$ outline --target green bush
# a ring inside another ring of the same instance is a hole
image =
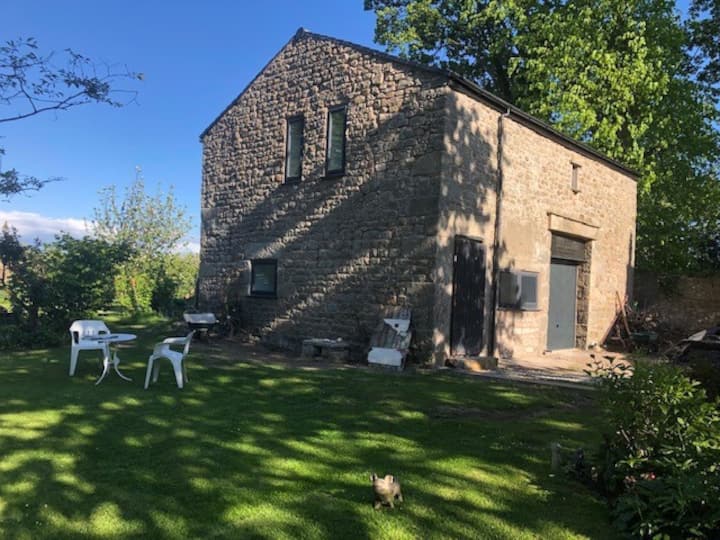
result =
[[[13,265],[8,289],[16,328],[3,330],[2,347],[9,348],[56,344],[62,340],[72,320],[91,316],[100,309],[107,307],[112,300],[114,292],[113,282],[117,263],[125,254],[122,245],[112,245],[100,240],[88,238],[78,239],[62,234],[53,243],[23,247],[23,256]]]
[[[131,266],[126,264],[121,267],[115,279],[115,299],[116,303],[126,310],[133,313],[140,313],[152,311],[151,304],[153,293],[155,286],[155,279],[147,272],[139,271]]]
[[[720,397],[720,356],[717,351],[710,351],[701,350],[690,352],[687,357],[687,368],[691,378],[700,382],[711,400]]]
[[[199,263],[199,257],[195,254],[169,254],[164,256],[152,265],[142,265],[134,261],[123,264],[115,281],[116,303],[128,311],[134,313],[146,313],[153,311],[170,316],[183,312],[187,300],[193,296]]]
[[[613,504],[615,517],[623,530],[637,537],[668,538],[710,538],[720,527],[720,410],[717,402],[710,402],[698,382],[690,380],[679,368],[666,364],[637,363],[634,368],[612,365],[608,367],[596,366],[593,373],[599,381],[603,404],[611,429],[604,437],[598,474],[601,487]]]
[[[184,311],[194,295],[199,263],[199,258],[197,254],[173,254],[166,256],[156,278],[151,303],[153,309],[157,312],[171,317],[180,314]]]

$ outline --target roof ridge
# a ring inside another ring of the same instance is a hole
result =
[[[355,49],[389,61],[389,62],[402,64],[425,71],[449,77],[456,75],[452,71],[442,68],[425,64],[395,55],[373,48],[336,37],[310,31],[301,26],[293,37],[297,38],[307,36],[329,41]]]

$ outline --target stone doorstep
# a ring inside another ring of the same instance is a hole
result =
[[[467,370],[469,371],[478,372],[490,370],[496,370],[498,367],[498,359],[495,357],[483,357],[480,356],[476,357],[459,357],[451,358],[451,362],[458,368]]]

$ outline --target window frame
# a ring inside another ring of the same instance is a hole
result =
[[[284,183],[296,183],[301,181],[302,177],[302,169],[304,153],[304,116],[301,114],[291,116],[286,119],[286,130],[285,153],[284,167],[285,171],[284,178]],[[290,126],[295,123],[300,123],[299,160],[299,176],[289,176],[288,172],[290,145]]]
[[[581,191],[579,182],[580,182],[579,176],[581,167],[581,165],[575,162],[571,162],[572,169],[571,174],[571,189],[574,193],[578,193]]]
[[[511,270],[500,270],[498,277],[498,307],[501,309],[513,309],[517,307],[519,295],[519,286],[517,283],[517,273]],[[503,281],[509,279],[510,279],[509,287],[515,287],[515,292],[504,293]],[[513,302],[507,299],[504,294],[509,294],[514,298]]]
[[[346,134],[347,127],[348,105],[345,103],[328,108],[326,131],[326,146],[325,177],[336,177],[345,175],[347,158],[346,160],[347,137]],[[331,143],[331,138],[332,114],[343,110],[342,141],[342,162],[340,169],[330,169]]]
[[[251,274],[248,293],[248,296],[264,298],[277,298],[278,272],[278,259],[262,258],[260,259],[251,259]],[[273,292],[263,291],[255,291],[254,288],[256,273],[256,267],[258,264],[263,265],[272,265],[274,269],[273,278]]]
[[[519,309],[525,311],[531,311],[538,310],[539,286],[539,272],[525,271],[518,271],[519,293]],[[528,303],[524,302],[522,293],[523,289],[522,285],[523,279],[528,277],[534,278],[535,284],[535,301]]]
[[[501,309],[523,311],[539,311],[539,272],[519,270],[508,270],[500,270],[498,286],[498,308]],[[522,285],[523,277],[535,278],[535,302],[523,302],[522,289]],[[512,280],[510,286],[516,288],[512,294],[513,298],[511,301],[504,300],[500,281],[503,279],[503,275],[511,276]]]

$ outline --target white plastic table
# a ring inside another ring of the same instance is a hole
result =
[[[111,352],[110,349],[113,344],[135,340],[137,336],[134,334],[115,333],[111,334],[103,334],[89,338],[84,338],[108,344],[109,355],[103,358],[103,372],[95,384],[98,385],[106,376],[110,369],[111,364],[118,376],[124,380],[129,381],[133,380],[121,373],[118,367],[120,360],[116,351]]]

